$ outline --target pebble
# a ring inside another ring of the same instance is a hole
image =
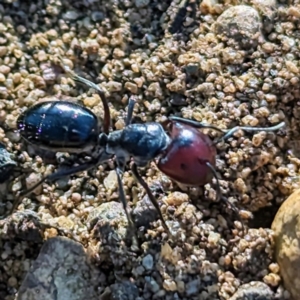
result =
[[[13,159],[12,161],[11,154],[6,150],[5,146],[0,143],[0,183],[2,183],[9,179],[9,178],[12,174],[14,169],[17,165],[17,164]],[[16,191],[20,189],[20,187],[19,183],[16,183],[16,187],[14,183],[13,188]]]
[[[175,291],[177,290],[177,286],[176,282],[170,279],[166,279],[165,281],[164,279],[163,285],[164,289],[168,291]]]
[[[115,170],[111,170],[108,175],[109,176],[105,177],[103,183],[106,189],[111,190],[117,189],[116,188],[118,184],[116,171]]]
[[[80,193],[74,192],[76,193],[72,193],[71,198],[73,202],[78,203],[81,201],[82,197]]]
[[[138,8],[146,7],[148,4],[149,6],[150,0],[134,0],[135,6]]]
[[[277,274],[271,273],[264,276],[263,281],[270,286],[276,287],[277,286],[278,286],[281,280],[280,276]]]
[[[142,200],[138,201],[137,205],[134,208],[132,214],[133,220],[137,227],[139,227],[143,226],[146,228],[148,228],[152,222],[156,220],[158,218],[158,214],[156,210],[149,199],[148,196],[144,196]]]
[[[7,53],[8,52],[8,48],[5,46],[0,46],[0,57],[4,57]]]
[[[112,230],[119,235],[120,240],[125,239],[128,224],[126,216],[124,211],[123,206],[120,202],[112,201],[111,202],[103,203],[99,206],[90,211],[87,219],[87,223],[93,228],[97,224],[97,229],[101,234],[103,238],[108,237],[111,233]],[[114,224],[118,223],[118,226],[111,226],[112,229],[109,228],[110,223]],[[97,223],[100,219],[101,223]]]
[[[191,296],[197,294],[199,292],[201,283],[200,277],[199,279],[196,279],[189,282],[185,284],[186,292],[187,296]]]
[[[15,192],[20,191],[22,188],[22,183],[18,181],[19,182],[14,183],[12,187],[12,191]]]
[[[17,300],[42,300],[73,300],[96,299],[99,283],[104,284],[103,279],[101,281],[101,271],[90,264],[83,248],[81,244],[67,238],[61,237],[55,237],[46,241],[41,249],[38,257],[34,262],[31,269],[27,274],[18,292]]]
[[[220,234],[214,232],[210,232],[208,238],[209,245],[210,243],[213,246],[217,246],[220,240],[221,236]]]
[[[65,178],[61,178],[56,181],[57,187],[59,189],[65,191],[68,189],[69,185],[69,178],[67,177],[63,177]]]
[[[83,101],[85,107],[86,106],[90,108],[92,108],[100,103],[100,97],[98,96],[94,96],[92,97],[85,97]]]
[[[0,83],[4,83],[6,79],[5,74],[4,76],[1,72],[0,75]]]
[[[145,268],[144,267],[140,265],[141,266],[138,266],[135,268],[133,273],[137,276],[140,276],[144,274],[145,270]]]
[[[66,12],[63,16],[64,19],[69,20],[75,20],[79,18],[80,14],[75,11],[70,10]]]
[[[224,11],[217,19],[214,25],[214,30],[217,35],[224,38],[228,43],[229,39],[235,39],[235,41],[240,47],[242,49],[256,48],[258,44],[258,40],[261,35],[260,31],[262,25],[261,20],[259,14],[255,9],[250,6],[244,5],[236,5],[238,6],[233,6]]]
[[[125,88],[126,89],[132,93],[133,94],[137,94],[138,90],[138,86],[134,83],[130,82],[126,82],[124,86]]]
[[[104,15],[103,13],[99,11],[94,11],[96,12],[92,12],[91,17],[91,19],[95,22],[99,22],[103,20],[105,16]]]
[[[271,227],[275,235],[275,254],[277,262],[280,268],[280,273],[284,281],[284,285],[294,298],[297,299],[300,294],[300,275],[299,271],[300,267],[300,252],[299,250],[300,238],[299,234],[300,230],[300,189],[297,189],[285,200],[279,209],[274,219]]]
[[[5,74],[3,75],[8,75],[10,73],[11,69],[9,66],[3,65],[1,66],[0,67],[0,73]]]
[[[109,289],[105,291],[103,295],[101,295],[101,299],[122,300],[135,300],[137,299],[139,295],[139,291],[136,285],[128,280],[123,280],[122,282],[113,284],[109,287]]]
[[[153,256],[149,254],[147,255],[144,257],[143,256],[142,263],[142,264],[147,271],[152,270],[154,264],[153,257]]]
[[[14,277],[10,277],[8,280],[8,284],[11,288],[12,287],[16,288],[18,283],[17,278],[13,276]]]
[[[262,21],[263,29],[266,33],[270,33],[274,28],[274,18],[276,17],[278,4],[276,0],[251,0],[251,5],[263,16]]]
[[[157,293],[158,292],[160,288],[159,284],[155,281],[153,277],[146,276],[145,279],[147,283],[147,284],[153,293]]]
[[[31,174],[27,177],[26,178],[26,187],[27,189],[33,186],[40,180],[41,180],[41,175],[39,174],[33,173],[29,173]],[[41,185],[37,187],[33,192],[38,195],[41,194],[42,190],[42,186]]]
[[[105,86],[108,91],[112,93],[113,92],[118,92],[122,90],[122,83],[114,81],[109,81]]]
[[[68,217],[64,216],[60,216],[56,218],[53,218],[54,225],[56,223],[57,223],[59,228],[62,228],[70,231],[74,229],[75,223]]]
[[[231,298],[230,296],[229,300],[243,300],[247,299],[256,300],[273,300],[275,295],[274,294],[270,287],[266,284],[258,281],[251,281],[251,282],[241,285]]]
[[[174,192],[170,194],[165,201],[170,205],[179,206],[183,203],[184,203],[188,202],[189,198],[187,194],[186,193],[178,192]]]

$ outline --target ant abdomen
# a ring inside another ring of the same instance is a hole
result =
[[[17,126],[20,133],[23,138],[30,143],[35,145],[42,149],[53,151],[61,151],[73,153],[79,153],[89,151],[94,148],[97,143],[100,129],[99,128],[99,122],[97,116],[91,111],[83,106],[72,102],[56,100],[57,101],[49,101],[41,102],[29,108],[18,117],[17,122]]]
[[[212,181],[213,175],[211,168],[207,163],[214,167],[216,160],[216,149],[211,139],[206,135],[194,127],[178,122],[173,122],[169,133],[171,138],[171,142],[166,150],[159,159],[157,165],[160,170],[161,171],[172,179],[185,185],[194,186],[200,186]]]

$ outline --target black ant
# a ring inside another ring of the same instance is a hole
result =
[[[124,129],[109,132],[110,122],[110,114],[108,104],[104,93],[99,86],[75,74],[69,70],[65,71],[73,80],[96,90],[100,96],[104,109],[104,123],[100,124],[97,117],[87,108],[68,101],[53,101],[41,102],[33,106],[21,114],[17,121],[18,130],[23,138],[29,142],[47,150],[74,153],[91,152],[91,160],[77,166],[55,172],[45,177],[26,191],[21,192],[13,206],[14,210],[22,198],[30,193],[45,181],[54,181],[62,177],[67,176],[93,168],[110,159],[115,158],[120,198],[130,225],[134,224],[127,210],[127,205],[122,182],[122,175],[127,163],[132,159],[131,170],[136,179],[145,189],[149,198],[159,214],[164,229],[169,233],[169,229],[164,220],[158,204],[149,187],[140,174],[138,168],[147,166],[149,162],[154,160],[159,170],[177,182],[189,186],[199,186],[211,182],[214,177],[217,183],[217,199],[222,199],[220,187],[215,169],[216,159],[216,144],[230,137],[239,130],[251,132],[262,131],[277,131],[285,125],[283,121],[275,126],[265,128],[243,127],[238,126],[228,130],[223,130],[212,125],[178,117],[170,117],[162,124],[156,122],[138,123],[132,124],[133,109],[135,102],[131,97],[129,100],[128,111]],[[221,133],[222,137],[213,142],[206,134],[198,130],[205,128],[212,129]],[[230,203],[225,198],[226,204]]]

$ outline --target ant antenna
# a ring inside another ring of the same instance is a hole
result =
[[[212,129],[222,133],[225,131],[213,125],[206,123],[199,122],[194,120],[188,119],[183,118],[175,116],[171,116],[170,118],[169,116],[169,120],[182,123],[188,125],[193,126],[193,127],[201,129],[201,128]]]
[[[97,85],[94,83],[82,77],[77,75],[78,74],[72,73],[74,74],[70,74],[70,75],[73,80],[78,82],[84,84],[89,87],[95,89],[98,93],[102,102],[104,110],[104,121],[103,132],[107,134],[109,134],[109,130],[111,121],[110,112],[107,99],[106,98],[104,91]]]
[[[132,98],[132,96],[129,100],[128,106],[127,109],[128,109],[127,111],[127,115],[125,123],[126,125],[127,126],[131,124],[132,120],[134,107],[136,103],[135,99]]]
[[[217,131],[223,133],[224,135],[215,141],[214,144],[215,145],[223,140],[225,140],[232,136],[236,131],[241,130],[248,132],[265,131],[270,132],[278,130],[285,126],[285,122],[282,122],[274,126],[268,127],[258,127],[242,126],[238,126],[231,128],[233,129],[225,130],[221,129],[213,125],[192,120],[174,116],[168,118],[172,121],[177,121],[187,125],[193,126],[193,127],[201,129],[202,128],[212,129]]]
[[[63,70],[66,74],[68,76],[76,82],[78,82],[96,90],[99,95],[103,105],[104,111],[104,121],[103,132],[107,134],[109,134],[109,130],[111,122],[110,110],[109,109],[108,102],[106,98],[105,93],[98,85],[78,75],[67,66],[63,64],[63,58],[59,56],[60,64]]]
[[[227,130],[227,131],[224,136],[221,137],[214,142],[214,144],[216,144],[220,142],[221,140],[225,140],[232,136],[236,131],[241,130],[248,132],[265,131],[269,132],[278,130],[285,126],[285,122],[283,122],[271,127],[259,127],[237,126],[231,129]]]

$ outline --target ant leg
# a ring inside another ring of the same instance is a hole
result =
[[[107,99],[106,98],[104,91],[97,85],[94,83],[84,78],[77,75],[78,74],[73,74],[72,76],[73,80],[84,84],[89,87],[95,89],[98,93],[102,102],[104,110],[104,125],[103,129],[104,133],[108,134],[111,121],[110,112]]]
[[[238,209],[224,197],[222,196],[220,186],[219,180],[217,176],[217,173],[214,167],[211,163],[207,161],[206,163],[207,167],[209,167],[212,173],[214,178],[216,179],[217,195],[217,199],[218,201],[221,200],[228,206],[229,206],[232,211],[236,214],[237,218],[241,223],[242,225],[242,229],[244,233],[244,226],[240,216],[239,213]]]
[[[165,222],[161,212],[159,206],[148,185],[143,179],[141,175],[140,175],[138,171],[137,166],[134,162],[131,167],[131,170],[133,174],[136,178],[137,180],[146,191],[147,194],[150,200],[157,211],[162,222],[162,224],[168,235],[172,235],[171,234],[168,227]]]
[[[126,121],[125,123],[127,127],[130,123],[131,124],[132,119],[133,115],[133,110],[136,103],[136,101],[131,97],[129,100],[127,114]]]
[[[131,242],[132,242],[132,246],[131,247],[133,251],[137,251],[139,249],[138,244],[136,233],[136,228],[129,213],[127,209],[127,203],[123,185],[122,181],[122,177],[123,173],[121,169],[118,167],[117,166],[116,171],[118,184],[119,190],[119,196],[125,212],[127,219],[129,227],[133,232],[135,234],[133,234]]]
[[[183,118],[175,116],[171,116],[170,118],[169,116],[169,120],[174,121],[181,122],[179,123],[184,123],[184,124],[192,126],[196,128],[202,128],[213,129],[222,133],[225,131],[213,125],[206,123],[199,122],[194,120],[188,119]]]
[[[221,140],[225,140],[233,135],[236,131],[241,130],[247,131],[248,132],[265,131],[269,132],[278,130],[285,126],[285,122],[283,122],[271,127],[264,127],[266,128],[260,127],[250,127],[244,126],[246,127],[241,126],[237,126],[231,129],[227,130],[226,134],[215,142],[216,143],[220,142]]]
[[[123,173],[119,167],[117,167],[116,170],[117,178],[119,189],[120,199],[123,206],[123,208],[125,212],[129,225],[132,226],[133,224],[133,222],[129,213],[128,212],[127,207],[127,203],[126,198],[122,181],[122,177]]]
[[[15,210],[22,200],[23,198],[27,196],[34,190],[43,183],[47,181],[54,181],[64,177],[68,176],[94,168],[94,167],[108,159],[108,157],[101,158],[102,154],[97,157],[97,158],[92,160],[92,161],[84,163],[80,165],[66,169],[62,169],[55,172],[44,177],[38,182],[34,185],[28,189],[22,192],[20,192],[16,200],[14,201],[13,206],[10,212],[8,213],[10,214]]]
[[[111,121],[110,111],[109,109],[108,102],[106,98],[105,93],[98,85],[74,73],[69,67],[63,66],[62,67],[66,74],[74,80],[75,81],[84,84],[89,87],[95,89],[98,93],[102,102],[104,110],[104,124],[103,129],[104,133],[108,134]]]

